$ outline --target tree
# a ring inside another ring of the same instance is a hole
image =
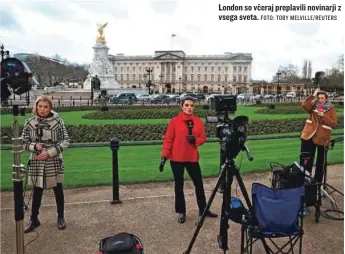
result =
[[[308,60],[304,60],[304,62],[302,70],[302,76],[305,81],[307,80],[308,76]]]
[[[308,73],[307,77],[310,82],[312,75],[312,64],[311,60],[309,60],[308,65]]]
[[[340,55],[342,56],[339,56],[339,58],[337,62],[338,68],[342,70],[343,72],[344,70],[344,55]]]
[[[290,64],[286,66],[279,66],[278,72],[282,73],[281,74],[279,78],[280,83],[281,82],[288,83],[292,83],[297,82],[301,79],[298,76],[298,67],[292,64]],[[278,81],[278,77],[276,73],[273,77],[273,82],[277,82]]]

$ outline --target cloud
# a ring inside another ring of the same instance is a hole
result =
[[[173,0],[152,0],[150,4],[151,8],[158,14],[166,15],[170,15],[176,12],[177,2]]]
[[[0,7],[0,29],[13,30],[19,31],[21,30],[21,26],[20,25],[16,20],[12,11],[12,8],[9,6],[4,6]]]
[[[292,32],[300,36],[304,36],[306,37],[314,35],[317,35],[320,29],[320,23],[292,23],[287,26]]]
[[[252,78],[270,80],[281,64],[296,64],[301,70],[304,59],[312,60],[314,71],[332,67],[343,52],[344,45],[343,26],[341,20],[341,13],[337,13],[338,21],[323,21],[318,24],[312,23],[289,23],[281,21],[220,21],[218,17],[219,13],[218,4],[229,5],[227,0],[212,1],[206,0],[133,0],[92,1],[78,0],[71,1],[63,0],[59,2],[47,1],[28,1],[12,1],[8,13],[7,24],[2,22],[1,39],[5,46],[14,53],[28,53],[35,52],[48,56],[58,54],[72,61],[83,63],[91,62],[93,57],[93,48],[97,35],[97,23],[109,22],[104,31],[110,54],[124,53],[126,55],[153,55],[155,50],[183,50],[186,54],[195,55],[214,55],[226,52],[239,53],[252,53],[254,59],[252,65]],[[291,0],[290,2],[280,1],[281,5],[299,4],[298,0]],[[252,3],[235,0],[230,4],[249,5]],[[273,5],[267,0],[262,0],[261,5]],[[221,12],[225,15],[232,15],[232,12]],[[340,0],[334,0],[336,4],[341,4]],[[171,33],[178,35],[171,39]],[[30,8],[22,7],[30,4]],[[260,16],[265,13],[255,13]],[[286,15],[290,13],[279,13]]]

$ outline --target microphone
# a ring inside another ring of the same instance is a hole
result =
[[[160,173],[161,172],[163,172],[165,163],[166,163],[167,159],[168,158],[163,158],[162,157],[161,162],[159,166]]]

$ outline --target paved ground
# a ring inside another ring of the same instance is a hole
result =
[[[143,241],[146,253],[162,254],[171,253],[183,253],[186,249],[194,231],[197,212],[193,186],[190,182],[186,183],[185,188],[188,211],[186,223],[181,225],[177,221],[173,206],[174,202],[173,184],[167,183],[121,186],[120,191],[120,197],[124,203],[115,205],[111,205],[109,201],[112,197],[111,187],[81,188],[66,191],[66,201],[65,214],[67,225],[66,231],[59,231],[55,228],[56,210],[53,192],[49,190],[44,193],[43,206],[40,211],[41,226],[37,229],[38,238],[27,246],[25,254],[86,253],[97,253],[99,240],[122,231],[134,233]],[[315,224],[313,209],[312,214],[306,218],[305,229],[305,236],[303,240],[303,253],[343,253],[344,234],[343,221],[333,221],[321,217],[320,222]],[[12,192],[1,192],[1,253],[15,253],[15,228],[12,196]],[[224,253],[219,249],[216,241],[219,227],[219,218],[215,219],[207,218],[195,242],[192,253]],[[329,183],[343,191],[343,165],[329,167]],[[239,253],[240,237],[240,227],[236,224],[230,223],[229,240],[230,253]],[[266,173],[248,175],[243,178],[249,192],[252,182],[269,183],[270,174]],[[205,188],[209,197],[217,179],[205,179]],[[217,195],[210,209],[220,214],[221,196]],[[33,232],[24,236],[26,243],[35,238],[37,234]],[[254,253],[263,253],[261,244],[257,243],[254,249]],[[25,224],[28,222],[29,212],[25,215]],[[343,208],[343,198],[338,196],[339,201]],[[238,187],[238,196],[242,195]],[[237,184],[233,184],[234,191]]]

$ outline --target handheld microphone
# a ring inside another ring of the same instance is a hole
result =
[[[162,158],[160,163],[159,168],[160,172],[163,172],[165,163],[166,163],[167,159],[166,158]]]

